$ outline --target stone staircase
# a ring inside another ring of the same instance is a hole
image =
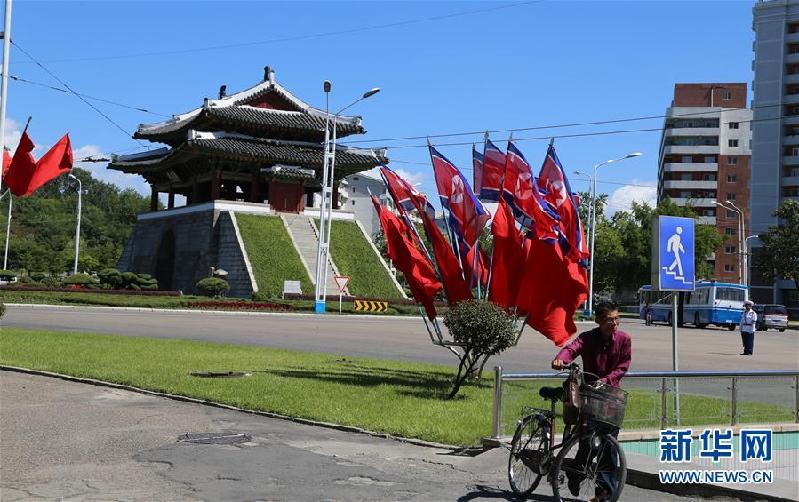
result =
[[[316,274],[318,243],[316,229],[309,216],[300,214],[281,213],[280,216],[286,226],[293,241],[297,247],[301,258],[308,270],[312,283],[316,283]],[[328,264],[327,295],[337,295],[339,290],[333,276],[338,274],[338,270],[332,260],[332,256],[328,253]],[[344,294],[349,295],[349,291],[345,288]],[[311,294],[314,292],[307,292]]]

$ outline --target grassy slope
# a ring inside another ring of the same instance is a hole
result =
[[[306,270],[280,218],[253,215],[239,214],[237,218],[239,228],[245,248],[252,266],[261,296],[277,298],[281,296],[284,280],[300,280],[303,292],[307,294],[312,292],[314,288]]]
[[[452,366],[348,357],[255,347],[180,340],[153,339],[76,333],[60,333],[4,327],[0,334],[0,363],[91,378],[210,400],[240,407],[360,427],[376,431],[452,444],[471,445],[490,434],[493,391],[489,377],[480,384],[464,386],[456,399],[444,400],[454,373]],[[682,425],[719,424],[727,422],[726,399],[683,394]],[[544,406],[535,389],[542,383],[507,382],[503,394],[503,418],[506,433],[511,433],[523,405]],[[652,405],[661,399],[655,391],[631,390],[625,428],[658,428],[657,407]],[[742,422],[757,423],[767,416],[770,422],[793,421],[791,407],[741,402]],[[243,371],[251,373],[249,377],[229,379],[206,379],[189,376],[191,371]]]
[[[393,299],[401,298],[401,295],[391,279],[389,274],[360,230],[355,223],[346,221],[333,221],[331,244],[331,252],[333,260],[341,274],[350,276],[348,287],[351,294],[357,297],[368,298]]]

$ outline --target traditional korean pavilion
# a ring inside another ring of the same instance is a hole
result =
[[[140,215],[118,263],[119,270],[150,274],[158,278],[159,288],[194,293],[197,280],[208,276],[211,270],[224,269],[231,287],[230,296],[247,297],[259,290],[237,224],[236,213],[278,214],[288,226],[289,218],[300,219],[310,233],[300,245],[295,238],[295,246],[317,246],[312,211],[304,215],[305,207],[313,205],[314,193],[321,192],[326,113],[300,100],[276,81],[274,70],[266,66],[263,81],[248,89],[228,95],[223,84],[216,99],[205,99],[200,107],[162,122],[140,125],[133,138],[168,145],[141,153],[115,156],[107,168],[142,176],[151,186],[151,211]],[[384,149],[365,149],[336,146],[333,204],[338,209],[338,184],[345,177],[388,162]],[[338,138],[365,133],[361,118],[356,116],[334,117]],[[168,194],[166,209],[158,210],[160,193]],[[186,206],[175,207],[175,194],[186,197]],[[314,268],[316,254],[304,262],[309,270]]]
[[[220,87],[218,99],[205,99],[202,106],[163,122],[140,125],[133,137],[169,146],[135,154],[115,156],[108,168],[142,176],[152,186],[151,210],[156,211],[160,192],[168,194],[168,208],[174,207],[174,194],[185,195],[188,205],[217,200],[236,200],[267,204],[276,211],[301,212],[306,205],[312,205],[313,193],[321,191],[321,174],[326,113],[300,100],[276,81],[274,72],[268,65],[264,70],[264,81],[246,90],[228,95],[224,85]],[[333,203],[336,210],[338,182],[344,177],[388,162],[384,150],[337,147]],[[361,118],[356,116],[335,116],[338,138],[365,133]]]

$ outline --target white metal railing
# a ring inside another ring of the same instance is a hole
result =
[[[739,392],[741,380],[757,378],[789,378],[793,379],[792,387],[793,417],[795,422],[799,424],[799,370],[764,370],[760,371],[647,371],[629,372],[624,377],[624,381],[648,379],[659,379],[660,407],[660,424],[662,429],[668,425],[668,394],[670,390],[669,384],[679,379],[729,379],[729,421],[733,426],[739,423],[740,416],[738,408],[739,402]],[[544,373],[503,373],[501,366],[496,366],[494,378],[494,394],[492,432],[492,437],[501,438],[503,383],[509,381],[536,380],[553,380],[564,381],[564,375],[552,372]]]

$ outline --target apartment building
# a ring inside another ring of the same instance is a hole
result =
[[[708,258],[714,269],[713,279],[740,283],[745,281],[742,250],[744,245],[740,222],[748,229],[749,211],[749,190],[751,123],[752,115],[747,106],[747,83],[692,83],[688,84],[676,84],[672,104],[667,110],[660,146],[658,180],[658,201],[669,198],[680,206],[691,205],[699,215],[699,223],[715,225],[720,233],[727,237],[725,243]]]
[[[752,106],[755,124],[752,143],[751,224],[750,235],[756,235],[779,223],[772,213],[787,199],[799,200],[799,0],[757,1],[753,9],[753,29],[755,33],[753,70],[754,74]],[[793,282],[785,280],[772,281],[762,277],[753,270],[751,284],[751,295],[756,302],[769,303],[781,303],[794,308],[799,307],[799,296]],[[755,237],[751,242],[753,263],[757,261],[759,241]]]

